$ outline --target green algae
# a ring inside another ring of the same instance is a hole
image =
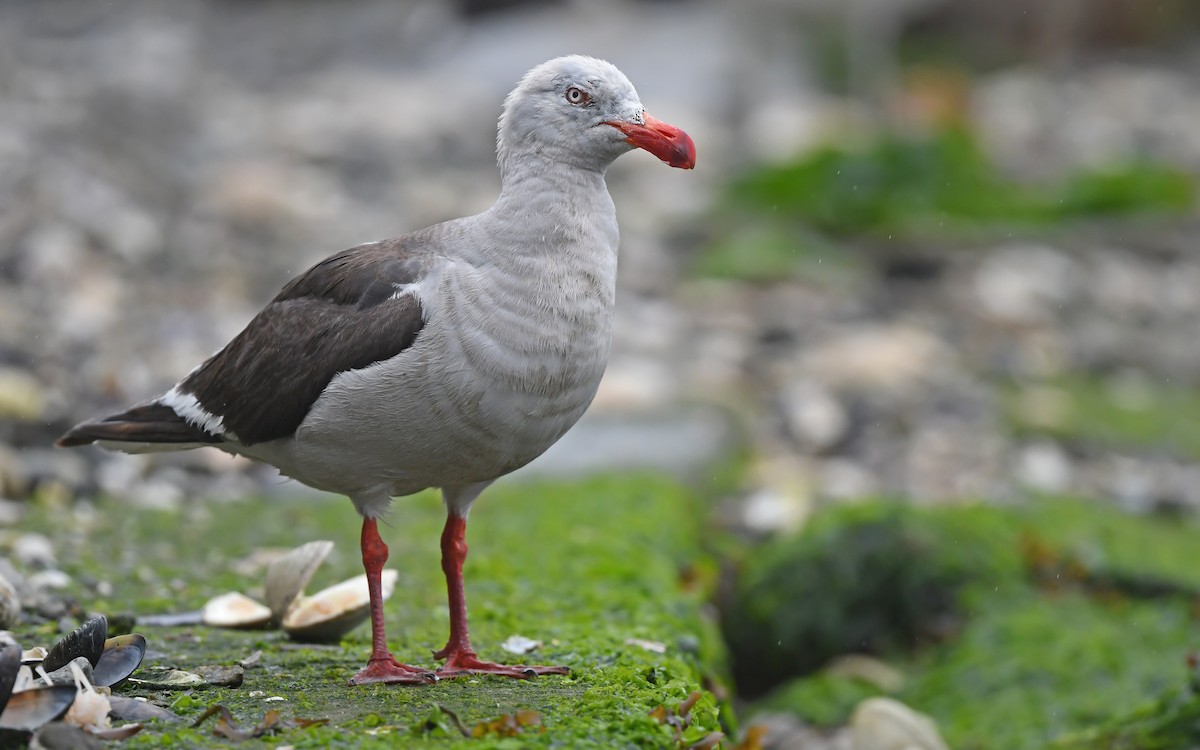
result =
[[[1074,373],[1041,383],[1026,383],[1008,386],[1002,393],[1006,417],[1014,432],[1021,435],[1047,437],[1091,447],[1126,450],[1164,452],[1186,459],[1200,458],[1200,396],[1191,386],[1101,378]]]
[[[243,729],[255,726],[269,709],[279,709],[285,718],[330,719],[328,726],[296,729],[257,743],[298,747],[395,747],[398,741],[444,747],[672,747],[671,732],[649,716],[659,704],[676,704],[702,685],[710,656],[719,662],[720,646],[701,612],[703,592],[684,590],[679,571],[697,562],[699,529],[696,496],[673,481],[646,475],[555,484],[503,484],[487,492],[470,515],[466,581],[473,640],[483,659],[517,661],[498,646],[515,633],[544,642],[530,661],[569,665],[571,676],[546,676],[527,681],[483,678],[449,680],[425,687],[369,686],[350,688],[345,682],[362,665],[370,647],[366,627],[352,632],[339,647],[305,647],[289,643],[281,633],[228,631],[205,628],[139,628],[151,642],[145,667],[230,663],[262,649],[261,667],[248,670],[241,688],[200,690],[187,694],[123,690],[167,703],[189,720],[217,702],[229,707]],[[211,596],[232,589],[254,594],[262,574],[239,572],[237,561],[264,547],[290,547],[319,537],[334,540],[337,546],[311,587],[315,588],[358,573],[359,520],[347,501],[306,499],[193,504],[178,513],[123,508],[118,500],[107,499],[68,516],[41,507],[28,524],[53,536],[62,566],[83,585],[76,594],[85,610],[144,614],[197,609]],[[429,493],[398,501],[383,532],[401,580],[386,607],[390,643],[398,660],[434,667],[430,652],[444,644],[448,624],[443,582],[437,556],[443,512],[435,494]],[[524,709],[539,712],[543,730],[528,727],[520,737],[466,738],[444,718],[452,712],[466,728]],[[208,725],[195,729],[157,724],[125,744],[129,748],[220,744]],[[694,717],[697,730],[717,730],[717,711],[711,697]],[[627,643],[632,638],[664,645],[665,654]],[[21,633],[27,640],[46,633]],[[104,598],[92,593],[112,587]]]
[[[912,509],[879,502],[835,510],[816,519],[817,538],[845,540],[829,530],[897,518],[922,529],[930,540],[925,554],[958,573],[968,569],[971,579],[958,590],[959,623],[939,641],[914,642],[879,654],[907,677],[894,697],[933,717],[949,745],[959,750],[1062,748],[1187,748],[1200,740],[1195,697],[1185,687],[1187,654],[1200,646],[1196,594],[1200,573],[1194,563],[1200,527],[1194,519],[1135,517],[1095,502],[1045,499],[1010,508],[982,506]],[[845,722],[858,701],[883,691],[851,676],[819,671],[781,686],[758,703],[758,710],[787,710],[816,725],[835,726]],[[1034,580],[1030,573],[1048,550],[1063,562],[1061,580]],[[786,564],[786,541],[780,541],[774,553],[778,564]],[[1144,580],[1173,583],[1175,587],[1141,588]],[[840,600],[831,596],[819,604],[836,610]],[[1090,585],[1096,578],[1106,581],[1105,588]]]

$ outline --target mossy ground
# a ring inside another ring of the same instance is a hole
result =
[[[262,667],[248,670],[242,687],[170,694],[124,689],[168,704],[189,720],[218,702],[230,708],[242,728],[253,727],[270,708],[280,709],[285,718],[330,719],[328,726],[291,730],[257,745],[306,747],[389,747],[427,744],[440,747],[673,747],[671,731],[648,716],[655,705],[676,703],[701,686],[706,665],[720,664],[719,648],[700,612],[702,593],[687,590],[680,572],[697,561],[699,529],[695,495],[670,480],[642,476],[558,484],[502,485],[487,492],[472,512],[468,530],[467,591],[473,639],[483,659],[518,662],[498,645],[514,633],[545,642],[530,661],[569,665],[572,674],[520,681],[491,678],[451,680],[427,687],[373,686],[350,688],[345,682],[366,661],[370,634],[362,626],[337,647],[300,647],[275,632],[242,632],[204,628],[141,628],[152,648],[144,665],[169,665],[184,669],[204,664],[228,664],[262,649]],[[107,498],[85,512],[39,507],[27,526],[52,535],[63,567],[77,579],[79,604],[89,611],[142,614],[197,609],[211,596],[229,590],[261,590],[262,573],[238,573],[235,562],[264,547],[289,547],[317,538],[334,540],[337,546],[310,589],[359,573],[359,519],[347,501],[313,499],[190,504],[181,512],[135,510]],[[428,493],[398,501],[384,531],[400,581],[386,608],[391,647],[399,660],[433,667],[430,652],[446,642],[447,616],[437,543],[444,514],[436,495]],[[527,708],[540,713],[545,732],[527,730],[518,738],[465,739],[438,707],[453,711],[467,727]],[[194,729],[156,723],[124,747],[220,746],[209,725]],[[708,695],[693,712],[697,732],[716,729],[717,708]],[[665,655],[625,643],[633,637],[667,644]],[[50,640],[54,635],[44,631],[18,633],[26,640]],[[111,595],[97,598],[95,581],[111,583]]]
[[[1045,499],[1018,508],[962,507],[903,512],[907,521],[918,523],[942,539],[940,555],[959,560],[965,551],[977,561],[975,580],[961,592],[964,614],[961,629],[940,643],[923,643],[907,653],[883,655],[908,678],[896,697],[935,718],[949,745],[957,750],[1014,750],[1053,747],[1088,748],[1183,748],[1200,743],[1199,703],[1188,687],[1188,654],[1200,647],[1196,593],[1200,578],[1195,556],[1200,527],[1194,520],[1131,516],[1096,503]],[[762,702],[763,707],[793,711],[817,724],[836,725],[846,720],[857,701],[881,690],[854,678],[821,673],[786,684]],[[818,528],[886,517],[898,511],[882,503],[837,510],[818,522]],[[1042,570],[1062,570],[1035,584],[1029,572],[1045,557]],[[1161,591],[1152,597],[1137,587],[1148,582]]]

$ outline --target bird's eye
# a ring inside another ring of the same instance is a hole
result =
[[[565,97],[568,102],[574,105],[585,105],[589,102],[590,98],[588,93],[577,87],[569,87],[565,93]]]

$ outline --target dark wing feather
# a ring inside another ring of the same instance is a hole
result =
[[[413,344],[423,325],[423,310],[415,295],[396,296],[397,288],[418,281],[429,257],[405,248],[413,241],[402,239],[354,248],[326,259],[289,283],[229,344],[181,382],[178,391],[194,396],[205,411],[222,418],[224,427],[246,446],[293,435],[325,387],[338,374],[392,358]]]
[[[193,396],[202,409],[221,420],[224,430],[246,446],[293,435],[329,382],[340,372],[362,368],[393,357],[412,345],[423,327],[423,311],[416,295],[397,295],[398,288],[419,281],[432,257],[421,249],[420,234],[405,238],[356,247],[329,257],[292,281],[229,344],[175,386],[179,393]],[[215,435],[187,421],[158,399],[110,416],[78,425],[58,440],[59,446],[77,446],[101,440],[185,446],[226,442],[227,435]]]
[[[222,439],[188,423],[169,407],[157,402],[150,402],[134,406],[123,412],[75,426],[56,441],[56,446],[71,447],[89,444],[98,440],[118,442],[154,443],[181,447],[193,444],[212,444],[222,442]]]

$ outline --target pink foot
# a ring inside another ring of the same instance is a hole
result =
[[[371,659],[366,667],[350,679],[349,684],[354,685],[377,683],[400,684],[430,684],[435,682],[440,678],[434,672],[402,664],[389,657],[385,659]]]
[[[494,675],[525,679],[532,678],[539,675],[556,674],[570,674],[569,668],[564,666],[512,665],[505,665],[479,660],[473,651],[461,651],[449,655],[447,661],[435,673],[438,678],[449,678],[470,675]],[[444,658],[446,655],[445,650],[435,653],[435,658]]]

